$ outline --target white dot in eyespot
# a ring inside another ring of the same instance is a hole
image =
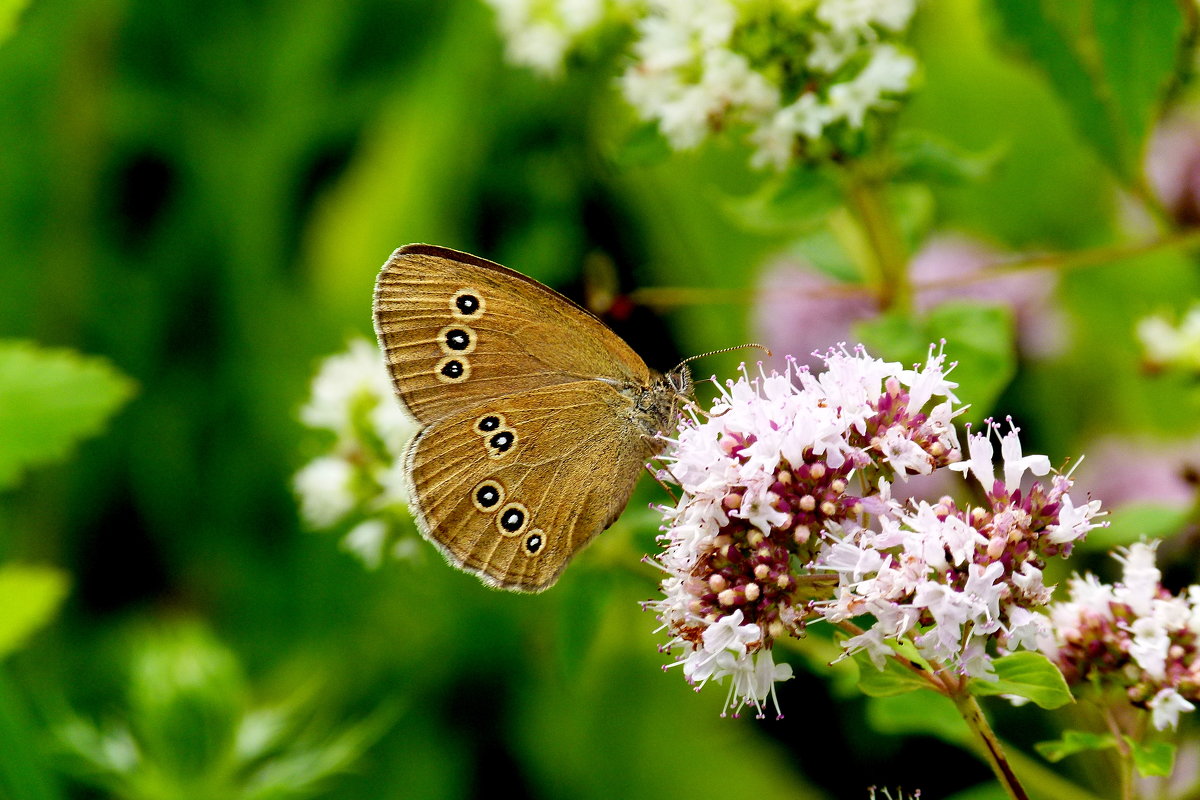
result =
[[[464,324],[456,324],[443,327],[436,336],[437,343],[442,352],[449,356],[462,355],[468,355],[475,351],[477,340],[477,335],[473,328]]]
[[[524,532],[528,526],[529,520],[528,510],[522,503],[511,502],[501,508],[496,517],[496,525],[502,536],[509,537],[517,536]]]
[[[499,481],[492,479],[484,479],[471,490],[471,500],[477,510],[486,513],[491,513],[503,502],[505,495],[504,487]]]
[[[534,528],[525,539],[523,543],[523,548],[527,555],[534,556],[538,555],[544,548],[545,540],[543,530]]]
[[[444,383],[458,383],[468,378],[471,373],[470,361],[465,357],[456,355],[443,358],[434,366],[434,373],[438,380]]]
[[[486,304],[483,297],[477,290],[468,287],[459,290],[450,298],[449,307],[452,315],[457,319],[477,319],[485,313]]]

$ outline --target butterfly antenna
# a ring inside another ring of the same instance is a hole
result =
[[[764,345],[757,343],[749,343],[745,344],[729,347],[696,355],[686,358],[677,365],[672,371],[673,372],[678,370],[683,366],[692,361],[709,356],[733,351],[741,349],[756,348],[763,350],[768,356],[772,356],[772,351]]]

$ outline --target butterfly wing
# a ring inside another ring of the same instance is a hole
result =
[[[649,370],[635,352],[593,315],[539,283],[495,263],[446,248],[416,244],[398,248],[384,266],[376,282],[374,305],[375,328],[398,393],[413,415],[426,424],[484,400],[546,386],[599,377],[645,385],[651,380]]]
[[[416,515],[422,534],[436,544],[452,565],[475,574],[493,587],[538,592],[554,583],[572,555],[617,519],[627,503],[645,460],[652,454],[650,444],[633,428],[631,401],[608,384],[592,380],[538,388],[489,400],[470,408],[454,411],[426,428],[411,442],[407,455],[410,480]]]

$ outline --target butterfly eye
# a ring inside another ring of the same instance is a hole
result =
[[[522,504],[513,502],[503,507],[497,516],[497,524],[503,536],[516,536],[524,531],[528,522],[528,511]]]
[[[494,508],[503,501],[505,492],[503,486],[497,481],[489,479],[479,483],[472,492],[472,501],[478,510],[486,512]]]
[[[437,338],[438,343],[442,350],[449,355],[460,353],[464,355],[469,354],[474,351],[476,343],[475,331],[466,326],[448,326],[439,331]]]
[[[488,443],[489,447],[495,451],[492,457],[497,457],[505,453],[512,447],[516,440],[515,432],[510,429],[505,429],[494,434],[489,438]]]
[[[439,380],[443,382],[456,383],[466,379],[470,374],[470,364],[465,358],[451,357],[445,357],[435,367],[435,372]]]
[[[524,541],[524,547],[527,553],[531,555],[535,555],[542,550],[544,542],[543,532],[539,529],[534,529]]]
[[[462,289],[455,293],[451,300],[450,307],[452,314],[459,319],[471,318],[480,315],[484,309],[484,302],[478,292],[472,289]]]
[[[476,430],[480,433],[486,434],[497,430],[504,424],[504,418],[500,415],[493,415],[482,416],[476,423]]]

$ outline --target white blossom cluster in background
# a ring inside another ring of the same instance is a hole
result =
[[[709,413],[683,421],[665,456],[669,466],[659,477],[680,484],[684,494],[675,508],[664,508],[664,550],[655,561],[668,575],[662,582],[663,598],[645,605],[656,612],[685,677],[699,688],[710,680],[731,679],[726,709],[750,705],[761,715],[777,681],[790,677],[790,668],[775,663],[771,649],[776,638],[801,635],[807,619],[818,615],[833,623],[861,622],[865,627],[842,643],[848,654],[864,650],[881,669],[895,642],[910,641],[936,667],[987,680],[993,678],[992,658],[1016,649],[1035,649],[1048,621],[1036,611],[1051,602],[1042,571],[1048,558],[1068,556],[1074,543],[1098,525],[1099,501],[1078,502],[1069,495],[1070,477],[1052,474],[1047,457],[1023,455],[1017,430],[988,423],[982,433],[967,435],[968,457],[964,462],[953,420],[960,410],[942,353],[933,351],[924,365],[911,369],[870,357],[861,349],[828,353],[820,375],[801,367],[728,383]],[[891,497],[892,483],[947,467],[970,475],[981,487],[984,503],[960,506],[953,500],[899,502]],[[838,583],[832,599],[813,603],[802,589],[803,576],[835,574]],[[1002,476],[997,479],[992,462],[995,440],[1000,441]],[[1027,486],[1021,481],[1027,472],[1050,479]]]
[[[1137,335],[1143,347],[1145,361],[1151,367],[1157,369],[1177,369],[1200,374],[1200,304],[1191,306],[1177,326],[1164,316],[1152,316],[1142,319],[1137,325]]]
[[[375,344],[360,338],[351,341],[345,352],[326,358],[314,379],[309,400],[300,411],[301,420],[310,428],[331,432],[335,436],[331,451],[312,460],[295,475],[294,485],[306,523],[317,530],[351,525],[341,544],[371,567],[377,567],[390,549],[398,558],[408,555],[415,547],[416,537],[395,537],[396,520],[408,517],[402,453],[418,426],[396,399],[383,357]]]
[[[1200,698],[1200,656],[1196,645],[1200,632],[1200,586],[1190,585],[1181,596],[1172,595],[1161,586],[1161,574],[1155,564],[1156,542],[1135,544],[1115,555],[1123,567],[1122,581],[1112,585],[1101,582],[1094,575],[1074,576],[1069,581],[1069,599],[1049,608],[1054,630],[1042,640],[1042,651],[1058,665],[1072,689],[1095,690],[1105,697],[1113,687],[1123,690],[1130,703],[1150,711],[1153,724],[1159,730],[1176,727],[1180,713],[1195,710],[1194,702]]]
[[[556,76],[562,71],[566,57],[584,39],[595,32],[603,24],[624,17],[643,4],[637,0],[484,0],[494,10],[498,27],[505,40],[507,58],[515,64],[528,67],[546,76]]]
[[[564,55],[603,21],[633,20],[632,62],[618,80],[624,96],[643,119],[654,122],[676,150],[692,149],[710,136],[732,128],[744,131],[754,149],[753,164],[781,169],[794,162],[820,158],[852,145],[872,115],[889,112],[911,88],[918,64],[902,44],[916,6],[916,0],[819,0],[803,3],[767,3],[732,0],[487,0],[495,9],[510,59],[551,75],[561,70]]]

